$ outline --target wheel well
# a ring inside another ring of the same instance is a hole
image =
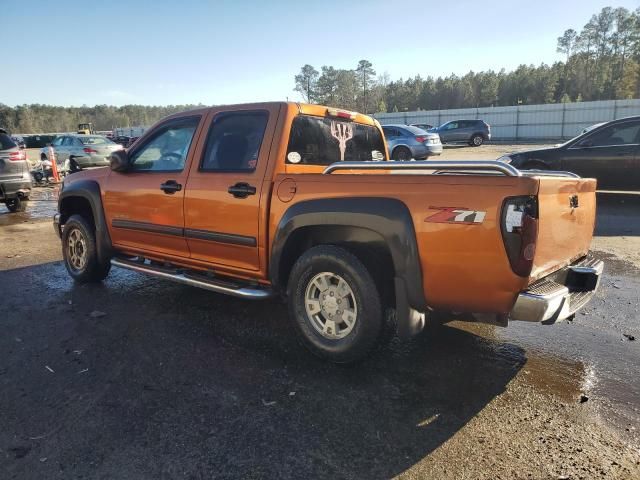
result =
[[[395,299],[394,288],[394,281],[395,271],[391,253],[383,237],[375,231],[364,228],[338,225],[320,225],[299,228],[290,235],[285,244],[280,262],[278,276],[280,287],[285,291],[290,273],[295,262],[306,250],[318,245],[334,245],[342,247],[357,257],[366,267],[375,279],[379,291],[386,305],[392,305]]]
[[[46,160],[47,158],[46,154],[42,153],[41,154],[40,156],[41,160]]]
[[[391,156],[393,156],[393,155],[397,150],[401,149],[405,149],[411,152],[410,148],[404,145],[399,145],[395,147],[394,147],[391,153]]]
[[[85,197],[68,197],[63,199],[60,206],[60,215],[61,213],[60,223],[64,224],[69,217],[75,214],[81,215],[85,219],[90,222],[91,225],[95,227],[95,221],[90,202]]]
[[[548,169],[549,167],[545,162],[538,160],[529,160],[523,164],[522,169]]]

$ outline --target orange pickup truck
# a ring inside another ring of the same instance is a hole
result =
[[[590,299],[598,285],[603,263],[588,256],[595,220],[595,181],[564,172],[522,172],[502,162],[390,162],[381,126],[374,118],[338,109],[294,103],[259,103],[192,110],[163,119],[127,150],[113,153],[109,167],[81,172],[66,177],[59,198],[59,212],[54,218],[68,272],[78,282],[102,281],[113,265],[245,299],[263,299],[278,295],[287,299],[291,318],[304,344],[317,355],[335,362],[350,362],[363,357],[375,345],[391,320],[402,338],[420,332],[427,316],[436,311],[463,313],[472,318],[505,326],[510,319],[548,323],[570,317]]]

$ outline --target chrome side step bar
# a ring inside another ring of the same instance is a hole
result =
[[[242,285],[216,278],[210,278],[202,274],[184,269],[174,268],[169,268],[162,266],[156,266],[146,263],[143,258],[139,261],[120,258],[113,258],[110,263],[114,266],[147,274],[160,278],[200,288],[219,293],[241,298],[256,300],[267,299],[274,296],[274,292],[270,289],[257,286]]]

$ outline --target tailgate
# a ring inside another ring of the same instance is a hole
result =
[[[530,278],[531,282],[567,265],[576,259],[586,255],[589,249],[595,225],[596,203],[596,181],[592,179],[576,179],[545,177],[539,177],[540,185],[538,195],[539,221],[538,228],[538,236],[532,272]]]

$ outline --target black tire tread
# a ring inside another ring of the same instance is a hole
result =
[[[319,245],[307,250],[296,262],[290,274],[288,285],[288,297],[290,317],[303,345],[318,357],[337,363],[351,363],[363,359],[376,345],[381,338],[384,323],[383,308],[376,283],[365,265],[354,255],[344,248],[332,245]],[[353,331],[344,339],[330,340],[323,337],[309,324],[304,307],[304,296],[309,279],[320,271],[332,271],[344,278],[352,287],[359,308],[358,319]]]
[[[81,215],[75,214],[70,217],[64,225],[62,237],[62,250],[65,266],[70,276],[78,283],[96,283],[105,279],[109,273],[111,265],[110,262],[100,262],[98,258],[94,227]],[[87,252],[88,258],[86,267],[81,273],[70,267],[67,257],[68,255],[66,246],[69,233],[74,228],[80,229],[87,240]]]

